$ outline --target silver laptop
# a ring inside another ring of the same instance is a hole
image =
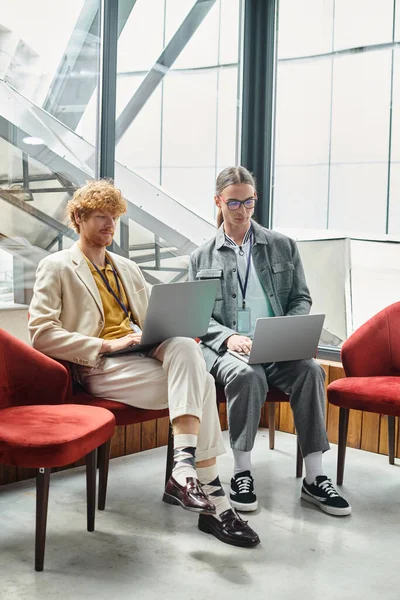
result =
[[[103,356],[114,356],[134,352],[146,351],[150,348],[172,337],[180,336],[193,338],[202,336],[207,332],[219,282],[218,280],[202,280],[200,281],[159,284],[153,286],[143,328],[141,343],[118,351],[106,353]]]
[[[307,359],[313,358],[316,353],[325,317],[324,313],[311,315],[281,316],[257,319],[250,354],[235,352],[228,349],[229,353],[249,364],[255,364]]]

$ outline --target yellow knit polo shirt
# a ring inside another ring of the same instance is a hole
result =
[[[121,338],[129,333],[133,333],[130,323],[131,314],[129,308],[129,304],[123,284],[116,271],[121,292],[121,299],[129,311],[130,319],[126,315],[114,297],[108,290],[103,280],[89,259],[85,256],[87,262],[90,270],[95,281],[100,295],[104,311],[105,323],[104,327],[99,337],[108,340]],[[115,293],[119,298],[118,289],[111,265],[107,262],[105,267],[98,267],[101,272],[106,278],[110,286]],[[111,262],[110,256],[106,258]]]

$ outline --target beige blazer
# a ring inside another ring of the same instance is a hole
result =
[[[57,252],[43,259],[38,265],[33,297],[30,305],[29,334],[34,348],[54,358],[62,359],[82,365],[95,367],[100,359],[99,353],[103,342],[99,337],[104,325],[104,311],[97,286],[79,246],[75,243],[70,249]],[[147,285],[138,266],[130,260],[113,253],[109,253],[125,289],[131,312],[142,329],[148,304],[149,293]]]

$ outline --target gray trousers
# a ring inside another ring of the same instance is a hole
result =
[[[224,387],[227,400],[227,414],[231,447],[236,450],[247,451],[252,450],[260,419],[261,409],[265,401],[269,386],[274,386],[290,396],[290,401],[299,442],[303,457],[313,452],[329,450],[329,446],[325,424],[325,373],[321,366],[313,359],[272,363],[261,365],[249,365],[226,352],[219,356],[211,371],[216,381]]]

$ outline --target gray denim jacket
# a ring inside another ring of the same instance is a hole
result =
[[[253,221],[254,243],[252,251],[253,263],[265,292],[269,298],[275,316],[308,314],[312,303],[299,253],[295,242],[287,236],[264,228]],[[207,371],[211,370],[219,354],[226,351],[225,339],[236,333],[237,317],[237,302],[238,284],[236,254],[232,247],[226,246],[223,225],[221,225],[214,238],[206,242],[191,254],[189,266],[189,280],[217,278],[220,282],[208,331],[201,339],[201,347],[207,366]]]

